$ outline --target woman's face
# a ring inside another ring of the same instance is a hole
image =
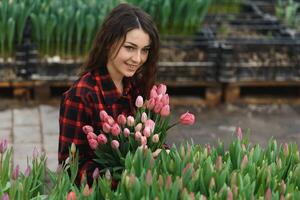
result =
[[[125,40],[123,44],[112,45],[117,47],[116,49],[112,49],[108,61],[107,66],[110,73],[113,79],[116,78],[120,79],[124,77],[132,77],[135,73],[146,61],[148,57],[150,46],[150,38],[148,34],[141,29],[134,29],[128,32],[127,32]],[[121,47],[117,53],[118,47]]]

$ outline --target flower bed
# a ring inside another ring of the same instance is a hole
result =
[[[7,144],[3,139],[0,143],[0,155],[1,161],[0,170],[1,174],[0,183],[0,198],[5,199],[87,199],[140,199],[144,198],[155,199],[235,199],[296,199],[300,194],[300,167],[299,152],[296,144],[288,144],[278,145],[276,140],[270,140],[265,149],[258,145],[250,145],[247,138],[242,137],[241,129],[237,129],[237,135],[226,150],[220,141],[216,147],[204,146],[186,143],[177,148],[173,146],[170,150],[163,150],[155,159],[149,149],[140,148],[135,152],[128,153],[125,160],[125,169],[122,174],[121,179],[116,189],[111,189],[111,176],[108,170],[103,176],[99,176],[99,171],[95,170],[93,175],[94,183],[89,187],[86,183],[86,178],[82,177],[81,186],[76,186],[74,182],[78,161],[75,145],[70,151],[70,157],[66,163],[58,168],[57,172],[50,172],[45,166],[46,156],[38,156],[35,150],[31,163],[24,172],[20,172],[17,166],[12,169],[11,161],[12,157],[12,149],[7,149]]]

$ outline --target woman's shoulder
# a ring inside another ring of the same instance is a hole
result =
[[[96,84],[96,82],[93,76],[89,71],[78,78],[64,94],[64,96],[84,96],[88,94],[89,93],[94,92]]]

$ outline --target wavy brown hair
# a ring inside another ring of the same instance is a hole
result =
[[[86,61],[82,66],[80,72],[80,76],[92,70],[100,67],[104,67],[107,65],[108,59],[111,50],[113,46],[122,40],[121,44],[125,42],[127,32],[137,28],[140,28],[149,35],[150,39],[150,48],[147,60],[142,67],[140,67],[132,78],[135,86],[140,87],[139,89],[144,97],[149,97],[150,90],[155,80],[157,66],[159,47],[159,37],[157,29],[151,17],[145,12],[141,8],[133,6],[129,4],[120,4],[112,10],[110,14],[106,17],[94,40],[93,44]],[[120,44],[117,51],[118,52],[121,46]]]

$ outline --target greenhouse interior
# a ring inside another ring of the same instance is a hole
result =
[[[43,0],[0,0],[0,200],[24,200],[65,199],[69,200],[90,199],[153,199],[157,200],[190,199],[246,199],[289,200],[300,198],[300,0]]]

